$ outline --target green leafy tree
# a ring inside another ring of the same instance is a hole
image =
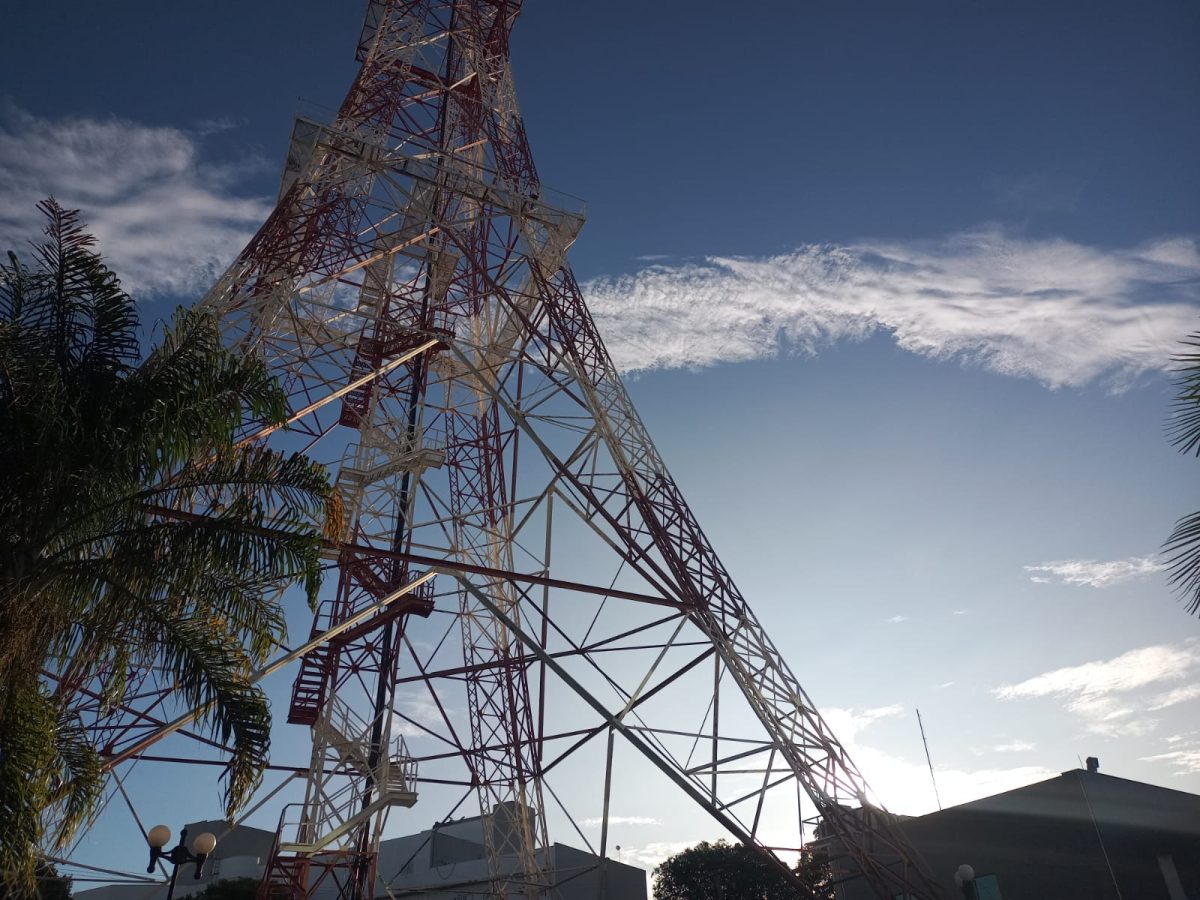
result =
[[[129,673],[151,667],[188,707],[206,707],[200,725],[235,750],[226,777],[227,813],[232,814],[251,794],[268,759],[270,718],[266,697],[247,677],[282,642],[285,626],[277,590],[299,580],[313,602],[320,578],[320,516],[338,518],[326,471],[302,455],[286,456],[254,446],[238,446],[234,436],[243,421],[283,422],[286,397],[261,362],[227,352],[210,313],[179,310],[147,356],[140,355],[137,307],[102,260],[77,215],[50,200],[39,205],[47,220],[44,241],[35,246],[31,265],[12,252],[0,267],[0,878],[12,889],[33,890],[35,847],[60,848],[92,814],[104,785],[103,766],[67,696],[55,691],[46,671],[93,685],[114,706],[130,692]]]
[[[1200,332],[1196,332],[1182,341],[1184,350],[1176,356],[1176,395],[1172,405],[1168,433],[1172,443],[1184,454],[1200,456]],[[1164,545],[1169,580],[1184,599],[1190,614],[1200,613],[1200,512],[1195,512],[1180,519]]]
[[[653,900],[824,900],[833,896],[828,887],[828,872],[822,856],[811,853],[804,853],[792,871],[796,878],[789,878],[781,867],[764,856],[762,852],[740,844],[731,844],[719,839],[716,843],[702,842],[671,857],[654,869]]]

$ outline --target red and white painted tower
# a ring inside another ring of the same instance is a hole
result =
[[[582,203],[541,186],[516,102],[508,40],[521,0],[373,0],[358,46],[359,73],[332,122],[296,121],[277,208],[203,302],[220,314],[229,344],[265,360],[292,398],[290,426],[269,437],[329,462],[348,514],[346,532],[327,550],[331,572],[312,635],[343,628],[302,657],[287,720],[310,729],[313,749],[303,797],[285,808],[262,897],[303,897],[336,885],[340,895],[364,899],[382,894],[391,873],[377,871],[376,854],[388,817],[419,802],[423,822],[472,809],[482,816],[492,896],[554,896],[558,880],[548,830],[581,822],[570,801],[591,788],[600,817],[597,855],[608,858],[610,811],[625,798],[615,747],[640,762],[639,776],[674,786],[738,839],[782,855],[802,844],[801,792],[833,841],[835,870],[861,870],[883,898],[941,895],[798,682],[718,558],[660,457],[616,372],[565,258],[585,219]]]

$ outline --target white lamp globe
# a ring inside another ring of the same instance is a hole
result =
[[[954,875],[954,880],[957,886],[961,887],[966,883],[973,881],[975,877],[975,872],[972,866],[964,864],[959,866]]]
[[[210,832],[205,832],[198,835],[194,840],[192,844],[192,849],[194,853],[201,855],[208,855],[213,851],[217,843],[217,837]]]

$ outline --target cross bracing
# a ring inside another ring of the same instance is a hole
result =
[[[546,862],[552,832],[584,840],[604,860],[610,853],[609,811],[622,794],[620,761],[631,748],[643,772],[686,797],[738,839],[784,858],[804,842],[801,806],[822,820],[839,874],[863,873],[881,896],[941,896],[893,819],[887,815],[718,558],[652,441],[605,348],[565,257],[584,223],[583,203],[541,187],[522,125],[508,57],[508,36],[521,5],[509,0],[382,0],[370,3],[358,53],[360,72],[332,123],[296,122],[276,210],[203,301],[220,316],[228,345],[263,360],[288,391],[291,414],[286,431],[245,422],[245,439],[301,448],[328,464],[347,514],[344,531],[326,545],[329,578],[295,677],[287,719],[312,740],[308,764],[287,772],[277,840],[261,896],[308,896],[331,887],[353,898],[380,894],[389,873],[376,871],[378,840],[415,808],[442,820],[469,807],[484,818],[492,896],[555,896],[558,876]],[[174,746],[191,733],[173,702],[172,686],[143,671],[136,704],[110,711],[97,699],[86,713],[115,770],[151,756],[156,741],[174,729]],[[582,798],[602,811],[597,841],[582,828]],[[63,681],[84,698],[91,687]]]

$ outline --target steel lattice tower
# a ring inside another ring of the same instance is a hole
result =
[[[229,345],[264,359],[291,397],[289,428],[273,434],[247,422],[246,436],[302,448],[330,464],[348,515],[346,532],[326,550],[331,573],[294,686],[287,721],[311,728],[313,750],[302,799],[285,807],[261,897],[302,897],[333,886],[347,899],[379,895],[376,852],[387,815],[433,789],[462,789],[459,805],[436,808],[442,818],[472,801],[484,818],[492,896],[555,896],[547,818],[569,816],[549,780],[589,747],[602,758],[600,857],[607,857],[617,737],[740,840],[769,852],[796,850],[802,841],[797,798],[802,787],[830,838],[835,871],[864,873],[881,898],[942,895],[826,724],[725,570],[652,443],[606,351],[565,257],[583,222],[583,204],[540,186],[517,104],[509,60],[509,38],[521,0],[378,0],[370,3],[357,51],[359,73],[331,124],[300,118],[294,127],[277,208],[203,302],[219,314]],[[141,753],[165,730],[159,709],[171,686],[156,686],[141,709],[96,710],[92,728],[115,764]],[[782,835],[774,809],[791,797],[791,823]],[[421,735],[422,753],[407,748],[404,735]]]

